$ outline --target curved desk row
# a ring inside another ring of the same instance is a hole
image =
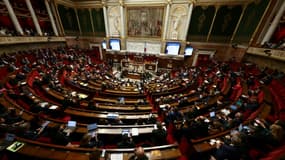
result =
[[[117,98],[107,97],[106,98],[100,97],[95,97],[92,99],[96,102],[103,102],[98,104],[96,107],[96,108],[101,109],[118,110],[127,111],[136,110],[136,108],[139,111],[150,111],[152,110],[152,106],[149,104],[141,105],[137,105],[137,108],[134,105],[138,103],[138,99],[132,100],[125,100],[126,105],[122,104],[118,104],[118,102]],[[51,98],[56,98],[54,99],[58,101],[57,102],[63,101],[64,99],[64,95],[63,97],[62,93],[56,91],[51,88],[50,88],[45,85],[42,87],[48,95],[50,95]],[[80,104],[81,105],[84,107],[86,107],[88,106],[88,102],[83,100]],[[109,105],[107,105],[107,103],[112,103]],[[133,105],[131,105],[132,103]]]
[[[67,114],[75,116],[83,117],[98,118],[106,119],[114,117],[114,118],[118,117],[120,119],[133,120],[142,119],[146,119],[150,118],[150,114],[149,112],[141,113],[135,113],[137,112],[129,113],[119,113],[119,114],[114,112],[112,113],[96,111],[89,111],[82,109],[72,108],[68,108],[63,111]],[[158,116],[155,112],[154,114],[152,114],[156,119]]]
[[[16,140],[19,142],[24,143],[23,147],[19,149],[16,153],[22,155],[44,159],[63,160],[88,160],[98,159],[101,154],[103,149],[93,148],[74,148],[56,145],[43,143],[22,138],[17,137]],[[177,144],[173,144],[169,145],[151,147],[144,148],[146,154],[150,160],[160,160],[175,159],[180,157],[181,155]],[[132,148],[128,148],[124,149],[105,149],[107,159],[112,157],[115,153],[117,155],[119,154],[122,160],[127,160],[133,155],[134,149]],[[93,158],[91,159],[91,154]]]

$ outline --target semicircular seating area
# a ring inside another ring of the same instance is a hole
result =
[[[118,72],[113,70],[109,64],[99,59],[91,49],[84,49],[56,48],[25,51],[15,54],[3,54],[0,58],[7,63],[0,67],[1,78],[0,99],[1,137],[5,138],[8,133],[16,135],[14,146],[18,144],[25,144],[11,151],[4,151],[6,159],[16,159],[20,157],[40,159],[95,159],[101,156],[111,157],[122,156],[126,159],[132,154],[135,147],[143,146],[150,159],[176,159],[180,160],[193,159],[208,159],[212,156],[218,158],[219,146],[222,141],[224,146],[239,147],[240,159],[270,159],[270,157],[280,157],[284,152],[284,135],[277,137],[273,126],[281,127],[284,132],[284,102],[285,94],[284,78],[274,72],[261,71],[257,66],[242,62],[238,63],[241,69],[237,70],[235,65],[230,62],[221,62],[212,64],[206,67],[184,67],[170,71],[163,71],[151,74],[142,80],[118,77]],[[233,144],[233,139],[238,137],[239,144]],[[260,141],[265,134],[265,140]]]

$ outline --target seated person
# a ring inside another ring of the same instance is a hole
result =
[[[4,117],[7,113],[7,108],[0,104],[0,117]]]
[[[132,137],[127,134],[123,134],[122,136],[122,140],[121,141],[117,143],[118,148],[134,148],[135,146],[134,141],[133,143]]]
[[[8,110],[8,114],[4,117],[5,121],[6,124],[11,125],[15,125],[19,123],[20,124],[23,120],[21,117],[21,115],[22,113],[17,114],[17,113],[15,108],[9,108]]]
[[[130,160],[148,160],[148,157],[145,155],[144,150],[142,147],[137,147],[138,148],[135,148],[134,153],[135,154],[128,159]]]
[[[275,141],[276,145],[282,144],[284,141],[285,136],[284,129],[277,123],[273,123],[275,124],[270,125],[269,130],[270,128],[270,133],[271,133],[273,140],[271,141]]]
[[[2,122],[2,126],[6,126],[6,129],[11,132],[18,131],[16,132],[21,133],[25,131],[29,128],[30,124],[22,119],[21,116],[23,113],[23,111],[22,110],[19,114],[17,113],[15,108],[10,108],[8,109],[8,113],[7,115],[3,117]]]
[[[51,134],[52,141],[54,144],[61,145],[69,147],[79,147],[79,145],[74,145],[72,144],[69,136],[64,132],[65,126],[63,125],[58,125],[56,126],[50,130]]]
[[[242,154],[240,147],[241,149],[242,140],[240,136],[239,132],[235,132],[231,134],[230,141],[229,143],[225,143],[221,141],[217,141],[216,144],[216,150],[214,154],[211,158],[211,160],[222,160],[226,159],[233,160],[240,160],[241,158],[241,152]]]
[[[248,98],[246,103],[245,105],[245,109],[248,110],[252,111],[256,110],[259,106],[258,102],[257,93],[253,92],[255,91],[249,90],[248,94]]]
[[[86,148],[101,147],[103,146],[103,143],[99,140],[97,135],[95,131],[94,134],[90,135],[91,134],[85,134],[81,140],[80,143],[80,147]]]
[[[166,137],[167,137],[167,133],[166,130],[165,130],[160,122],[159,122],[155,125],[157,125],[157,128],[152,130],[152,141],[154,145],[158,146],[167,144]]]

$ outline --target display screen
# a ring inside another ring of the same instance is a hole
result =
[[[185,49],[184,57],[185,56],[192,56],[193,51],[193,47],[189,46],[188,45]]]
[[[106,43],[106,41],[103,41],[102,44],[102,48],[105,49],[107,48]]]
[[[110,46],[110,48],[111,50],[120,51],[120,40],[118,39],[111,39],[109,40]]]
[[[166,48],[165,53],[171,55],[178,55],[179,53],[180,47],[180,43],[178,42],[167,42],[166,44]]]

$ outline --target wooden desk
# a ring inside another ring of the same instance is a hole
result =
[[[145,153],[149,158],[149,160],[161,160],[176,159],[180,157],[181,155],[181,153],[179,149],[177,144],[169,144],[171,145],[158,146],[152,147],[148,147],[144,148],[145,152]],[[129,159],[133,154],[133,149],[111,149],[109,150],[105,150],[108,152],[107,157],[110,158],[111,156],[111,154],[118,154],[122,153],[123,155],[123,160],[129,160]]]
[[[91,111],[88,110],[88,111],[80,109],[71,108],[67,108],[65,111],[65,113],[71,115],[81,117],[100,118],[107,119],[109,113],[105,112]],[[132,120],[136,120],[140,118],[143,119],[148,119],[149,117],[149,112],[143,113],[139,113],[133,112],[133,114],[129,113],[119,113],[119,118],[121,119]],[[158,117],[157,114],[154,114],[155,117]]]
[[[43,159],[66,160],[87,160],[91,159],[89,158],[91,153],[97,152],[99,153],[95,155],[99,155],[102,151],[102,149],[94,148],[74,148],[57,145],[52,144],[48,144],[35,141],[17,137],[17,141],[23,142],[25,145],[16,152],[20,154],[28,156]],[[173,144],[169,145],[149,147],[144,148],[146,154],[150,156],[150,160],[160,160],[175,159],[180,157],[181,153],[179,149],[177,144]],[[123,160],[129,160],[127,159],[133,155],[134,148],[127,148],[125,149],[106,149],[106,153],[108,158],[113,153],[122,153],[123,155]]]
[[[215,148],[216,145],[212,145],[205,141],[205,142],[198,143],[193,145],[194,148],[196,152],[200,153],[209,151]]]
[[[89,154],[90,152],[94,152],[97,150],[87,149],[85,151],[81,149],[76,150],[72,148],[68,147],[50,144],[47,144],[22,138],[17,138],[18,141],[25,143],[23,147],[16,152],[19,154],[25,155],[27,156],[34,157],[42,159],[64,160],[72,160],[76,159],[85,160],[89,160]]]
[[[108,97],[104,96],[106,97],[96,96],[92,99],[96,102],[100,102],[109,103],[118,103],[118,97]],[[142,98],[138,98],[134,97],[135,98],[128,97],[130,98],[125,98],[125,104],[138,104],[138,100]]]
[[[126,111],[134,111],[136,108],[138,111],[137,113],[139,114],[139,111],[151,111],[152,110],[152,106],[148,105],[138,105],[137,109],[134,105],[129,105],[113,104],[114,105],[110,104],[111,105],[105,104],[98,104],[97,108],[99,109],[108,110]]]
[[[130,91],[118,90],[106,89],[103,94],[109,94],[109,95],[113,94],[117,96],[126,97],[131,97],[138,96],[145,97],[145,95],[140,93],[139,91]]]
[[[46,91],[47,94],[56,99],[62,101],[64,100],[64,96],[60,93],[56,91],[51,88],[47,87],[49,86],[43,85],[42,87],[44,91]]]

